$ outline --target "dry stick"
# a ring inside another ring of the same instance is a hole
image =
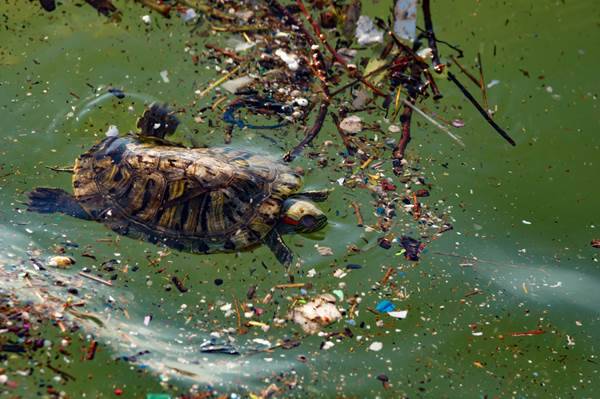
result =
[[[327,41],[325,35],[321,31],[319,25],[314,20],[306,8],[302,0],[296,0],[297,5],[313,28],[314,31],[320,41],[331,54],[337,62],[339,62],[348,72],[351,76],[355,76],[364,84],[369,88],[377,95],[381,97],[387,97],[387,94],[384,93],[367,80],[362,75],[358,70],[350,67],[346,61]]]
[[[449,80],[453,82],[460,90],[466,98],[470,101],[489,124],[508,142],[515,147],[516,144],[514,140],[497,124],[491,118],[489,115],[482,107],[473,96],[455,76],[450,72],[448,72],[448,76]]]
[[[352,205],[355,214],[357,219],[357,226],[361,227],[364,225],[364,221],[361,213],[359,205],[356,201],[352,201],[351,205]]]
[[[429,70],[425,69],[423,72],[426,77],[427,78],[433,94],[433,99],[437,101],[438,100],[440,100],[443,96],[440,91],[433,77],[429,71]]]
[[[450,136],[454,140],[459,144],[464,147],[465,146],[461,139],[450,131],[449,129],[438,122],[430,116],[410,102],[404,99],[403,98],[403,103],[407,106],[411,107],[413,111],[417,112],[419,114],[428,121],[442,131]]]
[[[303,288],[308,284],[306,283],[287,283],[283,284],[279,284],[274,286],[273,288],[275,289],[279,289],[298,288]]]
[[[286,162],[290,162],[294,160],[302,151],[306,145],[307,145],[317,136],[321,129],[327,114],[329,103],[327,100],[323,100],[320,105],[320,109],[314,124],[311,128],[306,134],[304,139],[300,143],[284,156],[283,160]]]
[[[112,286],[113,285],[110,281],[102,279],[93,275],[83,272],[82,272],[77,273],[81,276],[92,280],[103,284],[108,286]]]
[[[210,28],[218,32],[246,32],[263,31],[270,30],[271,27],[264,25],[260,25],[241,25],[235,26],[231,25],[227,26],[223,26],[211,25]]]
[[[479,84],[482,94],[483,106],[484,104],[485,109],[488,113],[489,114],[489,107],[485,82],[483,73],[483,69],[481,57],[481,55],[478,51],[477,56],[479,72]]]
[[[472,75],[467,69],[462,66],[454,56],[451,56],[452,61],[457,65],[463,74],[465,74],[473,83],[479,87],[480,87],[480,85],[479,80]]]
[[[361,82],[361,80],[357,78],[351,82],[348,83],[338,89],[334,91],[330,94],[330,97],[333,97],[349,88],[350,87],[356,84]],[[370,72],[363,76],[363,78],[367,78],[380,73],[388,69],[392,64],[393,63],[388,63]]]
[[[238,55],[232,51],[225,49],[223,49],[213,44],[208,44],[208,43],[204,45],[206,48],[211,49],[228,57],[229,57],[238,62],[242,62],[246,60],[247,59]]]
[[[347,150],[349,155],[353,155],[356,153],[356,149],[350,138],[350,137],[340,126],[340,122],[338,116],[333,112],[331,112],[330,115],[333,120],[339,134],[340,135]]]
[[[404,109],[400,119],[401,121],[401,129],[402,135],[400,139],[395,147],[393,151],[394,167],[394,173],[401,173],[402,166],[401,161],[404,157],[406,148],[411,138],[410,132],[411,120],[413,109],[405,103]],[[412,104],[414,104],[414,99],[407,100]]]
[[[439,53],[437,46],[437,40],[434,33],[429,0],[423,0],[422,6],[424,18],[426,33],[428,39],[429,47],[432,49],[433,57],[432,61],[434,66],[434,70],[438,73],[442,72],[445,66],[440,62]]]
[[[381,285],[385,285],[388,281],[394,272],[395,271],[393,267],[389,267],[386,272],[385,274],[380,281],[380,283]]]
[[[172,7],[171,5],[161,4],[157,3],[156,1],[148,0],[134,0],[139,3],[140,3],[144,6],[149,8],[159,13],[164,17],[166,18],[170,18],[170,11]]]

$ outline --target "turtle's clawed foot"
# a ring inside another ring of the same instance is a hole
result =
[[[39,187],[28,193],[28,211],[43,213],[53,213],[57,212],[84,219],[90,219],[90,217],[80,205],[75,198],[63,190],[54,188],[47,188]]]
[[[288,267],[292,264],[293,258],[293,253],[287,246],[284,242],[280,233],[276,229],[272,229],[267,235],[264,240],[264,242],[271,250],[277,259],[283,266]]]

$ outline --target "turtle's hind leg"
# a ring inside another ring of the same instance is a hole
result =
[[[91,220],[90,216],[81,206],[74,197],[63,190],[60,189],[39,187],[28,193],[28,211],[43,213],[53,213],[57,212],[82,219]]]

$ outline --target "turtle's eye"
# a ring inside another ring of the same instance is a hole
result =
[[[309,230],[314,228],[317,224],[317,218],[311,215],[306,215],[301,218],[300,223],[303,228]]]

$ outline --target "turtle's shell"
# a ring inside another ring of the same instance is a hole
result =
[[[245,151],[228,148],[200,148],[192,149],[143,141],[136,136],[108,137],[77,159],[73,181],[75,198],[94,219],[101,221],[120,234],[166,244],[177,249],[201,253],[237,251],[250,248],[260,243],[262,239],[279,221],[283,200],[300,188],[301,178],[287,167],[268,158]]]

